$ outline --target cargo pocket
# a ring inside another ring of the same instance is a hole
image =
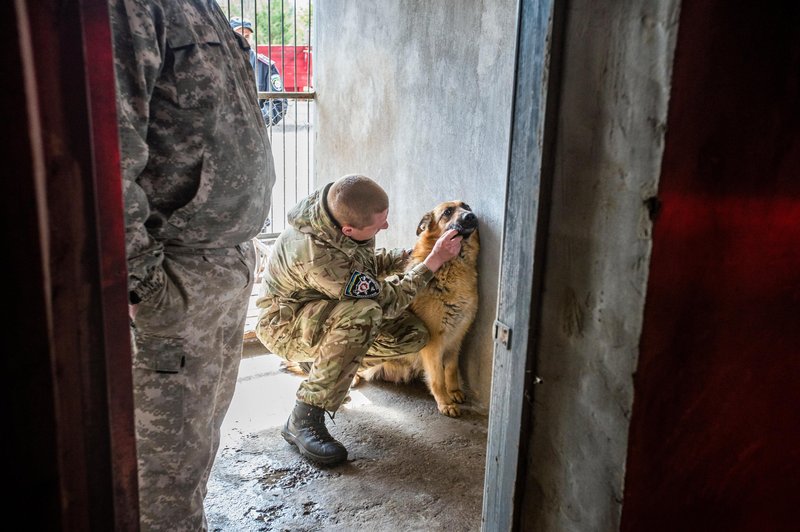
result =
[[[186,443],[184,439],[188,397],[186,372],[184,370],[184,345],[181,339],[156,337],[139,333],[136,337],[136,349],[133,356],[133,388],[137,442],[137,448],[145,462],[144,468],[156,467],[159,473],[174,476],[181,474],[181,455]]]
[[[198,24],[194,25],[176,25],[171,28],[167,40],[167,45],[173,62],[166,60],[165,69],[170,66],[175,88],[175,101],[178,106],[186,109],[215,107],[225,89],[225,58],[221,48],[221,40],[215,29],[211,25]]]
[[[170,338],[153,336],[140,333],[136,333],[136,350],[133,357],[133,365],[135,369],[148,370],[156,373],[171,374],[180,373],[185,366],[185,349],[184,340],[177,338]]]

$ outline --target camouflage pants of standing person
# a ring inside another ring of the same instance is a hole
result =
[[[380,306],[370,299],[335,301],[328,300],[311,302],[292,310],[288,319],[281,319],[275,305],[261,314],[256,332],[259,339],[273,353],[291,362],[314,362],[309,375],[299,386],[297,397],[300,401],[322,408],[329,412],[335,412],[345,400],[356,373],[365,357],[391,357],[418,352],[426,343],[430,335],[423,322],[406,310],[397,319],[384,319]]]
[[[220,428],[234,392],[243,345],[243,332],[249,298],[251,294],[255,259],[251,243],[232,248],[206,250],[192,249],[174,252],[166,251],[163,266],[165,285],[161,291],[139,305],[133,330],[134,344],[133,379],[139,479],[140,522],[142,531],[195,531],[208,529],[203,505],[208,477],[220,442]]]

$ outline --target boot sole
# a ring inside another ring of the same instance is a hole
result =
[[[304,447],[298,442],[294,436],[282,429],[281,432],[282,437],[290,444],[296,447],[301,454],[316,462],[325,465],[333,465],[344,462],[347,458],[347,453],[343,456],[323,456],[317,455]]]

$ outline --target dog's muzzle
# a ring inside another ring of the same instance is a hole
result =
[[[472,212],[468,212],[458,217],[460,218],[448,225],[447,229],[456,229],[459,235],[466,239],[478,228],[478,219]]]

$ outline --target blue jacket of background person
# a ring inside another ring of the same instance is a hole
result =
[[[277,92],[283,91],[283,83],[279,72],[274,62],[269,59],[265,54],[258,54],[251,48],[249,52],[250,62],[255,71],[257,87],[259,92],[264,92],[268,91]],[[285,99],[265,99],[259,101],[263,118],[267,125],[274,125],[280,122],[286,113],[288,108],[288,101]]]
[[[248,34],[240,33],[240,37],[244,37],[244,41],[240,41],[241,46],[249,51],[249,61],[255,73],[257,89],[260,92],[283,92],[283,84],[280,74],[274,62],[268,57],[263,54],[257,54],[250,44]],[[281,121],[288,109],[288,99],[259,99],[259,104],[264,122],[269,126],[275,125]],[[249,20],[236,16],[229,20],[231,28],[236,32],[247,30],[251,36],[254,28]]]

